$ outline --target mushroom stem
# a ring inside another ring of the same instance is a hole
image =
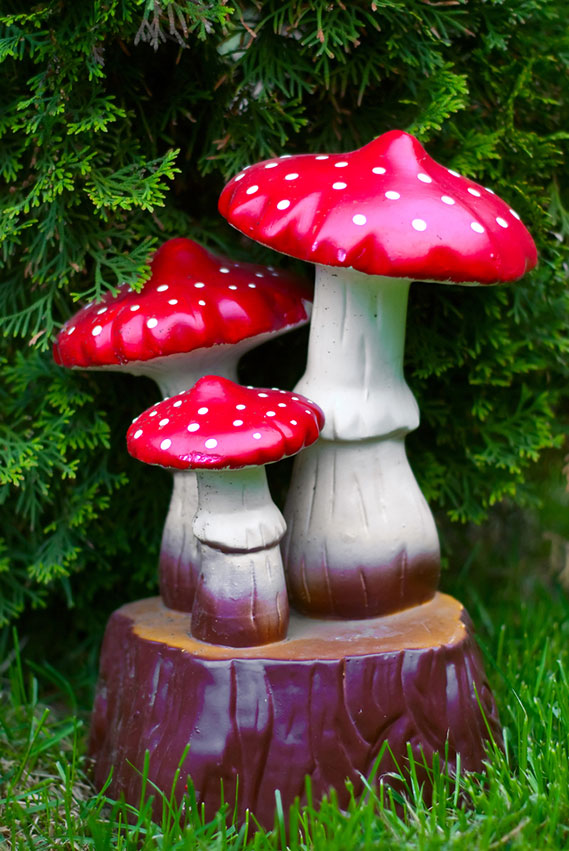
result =
[[[212,643],[238,647],[261,645],[284,639],[287,630],[289,613],[286,587],[279,545],[286,528],[283,516],[270,498],[264,467],[221,471],[197,470],[199,504],[192,527],[198,541],[201,568],[192,611],[191,631],[194,637]]]
[[[431,598],[436,591],[439,574],[439,544],[434,519],[409,466],[404,449],[404,436],[419,425],[418,407],[403,377],[403,357],[407,298],[410,281],[365,275],[353,270],[317,267],[316,286],[307,369],[296,390],[314,399],[325,412],[326,422],[319,442],[296,458],[286,507],[287,531],[284,543],[284,557],[291,598],[297,608],[310,614],[348,618],[371,617],[402,610]]]

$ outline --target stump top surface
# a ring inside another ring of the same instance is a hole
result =
[[[467,615],[461,603],[449,595],[437,593],[433,599],[423,604],[393,615],[362,620],[329,620],[309,618],[292,611],[288,635],[285,640],[262,646],[239,648],[214,645],[199,641],[190,635],[190,614],[166,608],[159,597],[148,598],[127,604],[116,612],[131,621],[134,633],[144,640],[159,642],[188,652],[197,657],[223,660],[227,659],[252,658],[282,660],[330,660],[345,657],[454,645],[464,640],[467,634]]]

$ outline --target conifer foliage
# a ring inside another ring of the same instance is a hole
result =
[[[62,370],[51,361],[50,344],[57,329],[77,308],[76,302],[96,299],[124,281],[137,288],[144,282],[152,249],[170,236],[191,236],[204,244],[270,263],[274,255],[236,236],[215,211],[223,182],[245,164],[283,152],[347,151],[396,126],[416,134],[436,159],[493,188],[516,208],[536,238],[541,257],[540,267],[518,286],[481,290],[414,284],[410,300],[406,374],[422,410],[423,425],[409,441],[412,462],[428,500],[455,521],[482,520],[492,504],[506,496],[523,498],[525,472],[545,448],[561,444],[568,426],[561,407],[567,384],[568,175],[564,160],[569,142],[569,37],[564,0],[250,0],[38,0],[33,4],[4,0],[0,14],[0,329],[0,505],[0,624],[64,591],[87,617],[88,602],[116,583],[152,584],[169,483],[168,476],[139,468],[125,457],[124,436],[129,420],[157,398],[155,388],[138,378]],[[282,346],[254,367],[271,386],[287,355],[286,374],[302,372],[302,345]]]

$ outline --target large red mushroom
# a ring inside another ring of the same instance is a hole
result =
[[[192,610],[191,631],[193,636],[204,641],[231,646],[254,646],[281,640],[285,637],[288,623],[288,602],[279,544],[286,527],[282,515],[270,497],[264,466],[296,453],[317,440],[324,416],[318,407],[299,395],[277,390],[246,388],[219,376],[205,376],[190,390],[163,401],[140,415],[127,432],[128,451],[139,460],[171,469],[181,476],[197,474],[198,506],[193,519],[193,531],[199,543],[201,569]]]
[[[278,251],[316,264],[316,286],[307,369],[296,389],[314,399],[323,409],[327,420],[320,442],[296,460],[286,511],[285,561],[294,602],[306,613],[345,617],[366,617],[400,610],[427,600],[435,593],[439,572],[439,545],[435,524],[406,459],[404,437],[420,423],[417,405],[403,377],[405,319],[409,285],[414,280],[470,285],[507,283],[524,275],[537,261],[535,245],[516,212],[488,189],[435,162],[416,139],[401,131],[390,131],[352,153],[281,157],[261,162],[237,174],[223,190],[218,207],[231,224],[249,237]]]
[[[150,377],[156,381],[165,398],[190,388],[203,374],[212,373],[232,379],[236,379],[238,359],[246,352],[275,336],[305,324],[309,319],[312,294],[310,284],[294,274],[255,264],[234,261],[211,253],[190,239],[178,238],[165,242],[154,256],[151,265],[151,277],[139,293],[123,285],[117,295],[108,294],[100,302],[87,305],[63,326],[54,344],[54,359],[64,367],[116,371]],[[191,612],[199,565],[196,541],[191,530],[191,516],[197,505],[197,489],[194,476],[174,476],[173,492],[162,538],[159,567],[161,596],[168,607]]]

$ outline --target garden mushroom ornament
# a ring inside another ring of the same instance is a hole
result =
[[[211,253],[190,239],[178,238],[163,243],[151,262],[151,277],[139,293],[123,285],[116,296],[108,293],[99,303],[87,305],[63,326],[54,344],[54,359],[64,367],[117,371],[150,377],[156,381],[164,398],[188,389],[204,374],[213,373],[232,379],[236,378],[238,359],[248,351],[275,336],[305,324],[309,320],[312,294],[308,283],[294,274],[259,265],[234,261]],[[173,492],[162,538],[159,567],[161,596],[168,607],[191,611],[199,566],[196,541],[191,530],[191,518],[197,504],[197,488],[193,475],[174,475]]]
[[[306,613],[350,618],[367,617],[401,610],[432,598],[439,576],[439,543],[434,521],[406,459],[404,437],[420,423],[417,405],[402,373],[408,286],[414,280],[470,285],[506,283],[520,278],[537,263],[535,244],[515,211],[488,189],[435,162],[414,137],[396,129],[351,153],[289,156],[263,161],[237,174],[220,194],[219,209],[232,225],[256,241],[316,265],[316,284],[306,372],[296,390],[317,400],[327,420],[319,443],[296,460],[285,513],[288,529],[284,544],[285,562],[293,601]]]
[[[277,390],[246,388],[222,377],[205,376],[190,390],[163,401],[139,416],[127,432],[128,452],[139,460],[171,469],[181,476],[197,473],[198,505],[193,521],[193,531],[199,543],[201,569],[192,610],[191,632],[194,637],[211,643],[237,647],[261,645],[284,639],[290,615],[279,543],[285,531],[285,522],[269,493],[264,466],[296,453],[316,441],[323,423],[323,415],[318,406],[299,395]]]

